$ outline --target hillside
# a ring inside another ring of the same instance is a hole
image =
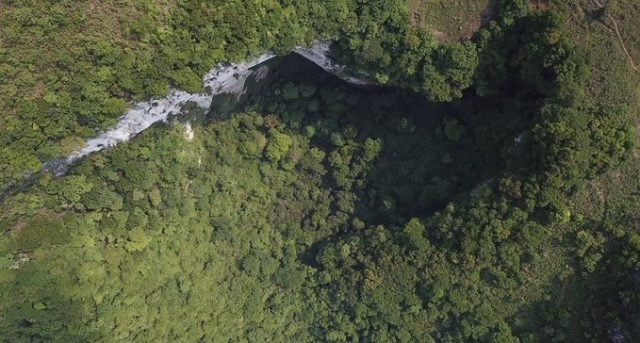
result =
[[[0,342],[215,342],[219,341],[444,342],[632,342],[640,339],[640,161],[637,127],[640,116],[640,6],[631,0],[528,1],[524,0],[442,1],[438,0],[326,1],[42,1],[2,1],[0,11],[0,105]],[[136,136],[114,141],[83,158],[69,160],[92,138],[123,122],[124,112],[150,115],[178,93],[195,102],[171,106]],[[331,51],[321,58],[341,72],[334,74],[293,52],[295,47],[331,40]],[[250,67],[235,65],[269,52],[279,55]],[[221,86],[219,70],[226,70],[233,85]],[[71,167],[56,174],[51,165],[63,161]]]
[[[486,25],[498,12],[496,0],[459,0],[454,1],[436,0],[409,0],[408,5],[411,15],[411,21],[412,25],[428,30],[434,37],[440,41],[447,42],[459,40],[469,40],[481,27]]]

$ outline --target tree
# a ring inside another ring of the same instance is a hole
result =
[[[111,191],[103,186],[94,187],[94,188],[89,192],[84,194],[81,199],[86,208],[90,210],[108,210],[117,211],[123,208],[123,197],[116,193]]]
[[[273,162],[277,162],[281,160],[285,155],[288,151],[293,143],[292,139],[289,135],[273,130],[269,138],[269,142],[266,148],[266,156]]]
[[[86,175],[71,175],[50,183],[48,187],[48,193],[58,195],[63,199],[71,203],[78,203],[81,199],[81,197],[93,188],[93,184],[87,181]]]

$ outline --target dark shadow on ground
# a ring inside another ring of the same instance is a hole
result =
[[[506,109],[504,99],[482,98],[470,93],[461,100],[445,104],[428,102],[425,97],[413,92],[391,87],[351,85],[324,71],[311,62],[294,54],[266,62],[270,71],[267,77],[259,82],[249,81],[249,91],[235,107],[217,99],[208,118],[219,120],[237,111],[252,109],[265,115],[274,114],[281,118],[287,130],[302,132],[309,130],[315,132],[313,143],[329,154],[333,151],[343,150],[343,155],[352,156],[351,161],[343,161],[345,168],[336,175],[330,175],[337,163],[327,162],[326,187],[336,192],[355,192],[358,196],[354,215],[371,224],[400,224],[414,216],[425,217],[444,206],[455,197],[467,194],[480,183],[494,178],[510,166],[505,164],[506,157],[518,151],[514,140],[525,128],[528,122],[504,115],[515,110]],[[372,141],[380,143],[381,149],[370,163],[358,163],[359,151],[345,152],[365,146]]]

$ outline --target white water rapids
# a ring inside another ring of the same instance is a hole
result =
[[[245,91],[245,81],[254,73],[263,73],[260,69],[256,71],[250,69],[275,57],[274,53],[266,53],[252,60],[243,63],[226,66],[221,65],[214,68],[205,76],[203,81],[208,93],[195,94],[173,89],[167,97],[137,103],[120,118],[116,126],[94,138],[87,140],[84,148],[77,151],[64,158],[46,164],[44,169],[53,171],[57,175],[62,175],[76,161],[90,154],[129,140],[155,123],[161,121],[166,121],[171,114],[179,114],[184,106],[190,101],[207,110],[211,107],[214,96],[224,93],[242,95]],[[330,42],[318,42],[309,48],[296,48],[294,52],[317,65],[326,71],[352,84],[361,85],[372,84],[368,81],[347,75],[344,70],[344,66],[338,65],[329,58]],[[256,75],[257,78],[264,75]]]

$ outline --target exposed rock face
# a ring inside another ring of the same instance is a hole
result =
[[[329,57],[331,42],[318,42],[309,48],[298,48],[294,50],[294,52],[314,63],[327,72],[332,74],[349,83],[359,85],[369,85],[374,83],[371,81],[349,75],[345,71],[345,66],[338,64]]]
[[[194,94],[178,90],[174,90],[166,97],[162,99],[152,100],[139,103],[134,106],[124,115],[120,119],[116,126],[94,138],[88,140],[84,148],[66,157],[66,164],[68,165],[81,158],[90,154],[129,140],[155,123],[161,121],[166,121],[170,114],[179,114],[184,105],[191,102],[207,110],[211,106],[213,97],[218,94],[229,93],[239,96],[245,92],[244,86],[247,79],[254,72],[251,68],[273,58],[274,54],[268,53],[246,62],[228,66],[219,66],[211,70],[204,78],[204,83],[207,93],[199,94]],[[66,168],[60,168],[55,173],[64,173]]]
[[[275,57],[273,53],[267,53],[244,63],[229,65],[221,65],[214,68],[205,76],[203,81],[207,93],[195,94],[173,89],[168,96],[162,99],[157,99],[141,102],[136,104],[122,116],[116,126],[94,138],[87,140],[85,147],[64,158],[47,163],[42,170],[51,171],[58,175],[63,175],[74,162],[90,154],[127,141],[157,122],[166,121],[170,115],[178,115],[186,103],[194,103],[206,110],[211,107],[214,97],[221,94],[234,94],[238,98],[247,91],[245,84],[249,77],[253,76],[256,81],[263,79],[268,72],[268,68],[264,66],[254,68]],[[373,84],[370,81],[347,75],[345,71],[345,67],[334,62],[329,56],[331,42],[318,42],[309,48],[296,48],[294,52],[316,64],[326,71],[337,76],[347,82],[358,85],[364,85]]]

